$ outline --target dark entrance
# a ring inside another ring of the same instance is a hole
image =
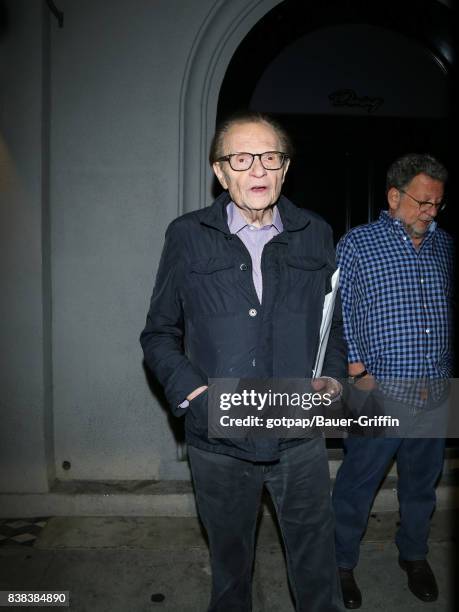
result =
[[[296,204],[317,211],[332,225],[336,240],[350,227],[373,220],[385,206],[384,179],[388,165],[399,155],[411,151],[431,152],[452,169],[449,138],[451,119],[451,84],[453,38],[450,29],[452,11],[436,0],[424,1],[400,0],[381,3],[354,1],[326,1],[320,3],[286,0],[271,11],[250,31],[233,56],[221,88],[217,120],[239,109],[249,108],[274,114],[286,127],[294,140],[296,152],[283,192]]]
[[[331,224],[336,242],[351,227],[374,220],[387,205],[385,198],[385,174],[389,165],[397,156],[410,151],[430,152],[447,163],[448,155],[447,141],[448,123],[446,119],[382,118],[375,119],[366,117],[295,116],[280,115],[279,119],[295,137],[296,155],[290,168],[284,191],[285,195],[298,205],[311,209],[320,214]]]

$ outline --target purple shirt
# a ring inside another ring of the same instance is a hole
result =
[[[283,226],[277,206],[273,207],[273,216],[271,224],[266,225],[260,228],[253,226],[247,222],[234,202],[230,202],[227,207],[227,220],[230,233],[237,234],[248,250],[250,254],[252,262],[252,274],[254,286],[260,302],[262,301],[262,284],[261,259],[264,246],[276,235],[283,231]]]

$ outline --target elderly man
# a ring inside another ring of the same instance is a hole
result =
[[[169,226],[144,331],[140,334],[146,362],[163,386],[174,415],[185,416],[186,439],[198,510],[209,539],[212,574],[212,591],[209,612],[245,612],[251,610],[251,579],[254,557],[254,539],[263,486],[270,492],[285,544],[290,582],[298,611],[331,612],[342,608],[335,558],[327,456],[323,437],[284,440],[273,438],[216,439],[208,437],[208,379],[213,378],[288,378],[311,377],[318,340],[323,304],[335,265],[331,229],[319,216],[298,208],[279,194],[290,162],[291,146],[286,134],[272,119],[254,113],[231,118],[218,127],[211,146],[210,163],[225,192],[209,207],[181,216]],[[340,315],[336,315],[332,326],[323,371],[328,377],[317,380],[316,389],[336,394],[340,391],[336,378],[345,375],[346,365]]]
[[[453,239],[437,225],[435,218],[444,207],[444,185],[447,178],[446,169],[430,155],[408,154],[396,160],[387,172],[386,191],[389,208],[373,223],[355,228],[342,238],[337,248],[346,339],[349,347],[349,374],[357,386],[371,388],[377,380],[391,390],[384,397],[385,410],[395,415],[422,415],[422,410],[429,406],[436,386],[452,375],[452,341],[451,318],[453,256]],[[397,460],[401,523],[396,536],[400,566],[407,572],[409,589],[422,601],[434,601],[438,594],[437,583],[426,559],[430,518],[435,506],[435,486],[443,466],[444,440],[440,438],[416,438],[412,436],[403,438],[348,438],[344,443],[346,453],[334,487],[333,500],[336,517],[336,549],[345,606],[351,609],[360,608],[362,597],[353,574],[359,555],[360,540],[365,530],[374,496],[394,456]]]

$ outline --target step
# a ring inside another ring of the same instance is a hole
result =
[[[20,517],[24,518],[42,516],[127,516],[186,517],[197,516],[192,486],[189,481],[56,481],[50,492],[42,493],[0,494],[0,517],[9,518]],[[437,488],[437,508],[444,510],[459,508],[459,456],[458,449],[447,449],[444,472]],[[373,507],[374,512],[398,511],[398,504],[396,486],[397,480],[395,467],[393,465],[376,496]],[[333,481],[342,458],[342,449],[329,449],[330,470]]]
[[[79,517],[71,517],[51,517],[37,539],[34,548],[45,550],[70,549],[76,550],[80,549],[159,550],[164,551],[200,549],[207,550],[207,544],[203,536],[202,529],[196,517]],[[392,541],[398,525],[399,517],[398,512],[376,513],[372,511],[364,538],[364,542],[381,543]],[[270,513],[265,513],[260,519],[257,532],[257,549],[275,549],[279,547],[281,539],[277,523]],[[438,510],[432,519],[429,542],[444,542],[452,539],[455,514],[452,510]]]

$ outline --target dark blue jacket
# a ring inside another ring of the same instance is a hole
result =
[[[285,230],[273,238],[264,248],[262,257],[263,299],[260,305],[253,283],[250,254],[240,239],[230,233],[227,224],[226,207],[230,199],[226,191],[209,207],[183,215],[171,223],[168,229],[145,327],[140,338],[147,364],[162,385],[173,412],[177,415],[186,414],[185,430],[188,443],[203,449],[257,461],[276,460],[283,445],[299,444],[299,440],[255,439],[208,439],[207,434],[207,393],[200,394],[185,411],[177,407],[193,389],[208,383],[208,378],[311,378],[318,341],[324,296],[330,289],[330,278],[336,266],[331,229],[321,217],[309,211],[298,208],[281,195],[277,205]],[[342,379],[346,374],[346,351],[343,336],[340,303],[338,299],[322,374]]]

